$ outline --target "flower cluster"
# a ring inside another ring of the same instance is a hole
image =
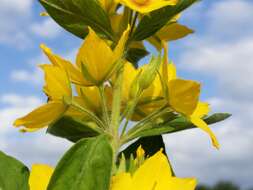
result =
[[[36,165],[32,168],[29,180],[29,185],[31,190],[62,189],[109,190],[139,189],[144,190],[193,190],[196,185],[196,180],[192,178],[182,179],[176,177],[167,157],[163,150],[164,146],[161,135],[198,127],[208,134],[214,147],[219,148],[218,140],[208,125],[225,119],[229,114],[217,114],[207,117],[210,111],[209,104],[200,100],[201,84],[196,81],[184,79],[178,76],[176,66],[169,58],[168,43],[182,38],[194,32],[184,25],[179,24],[179,19],[182,11],[192,5],[197,0],[80,0],[57,1],[53,0],[39,0],[47,12],[42,15],[51,17],[65,29],[83,40],[73,63],[54,53],[46,45],[42,44],[41,49],[48,58],[49,64],[39,65],[45,76],[45,84],[43,90],[48,99],[46,103],[23,117],[17,119],[13,124],[23,132],[34,132],[46,127],[48,133],[59,137],[65,138],[75,143],[71,149],[66,153],[58,164],[55,170],[48,166],[42,165]],[[157,55],[150,56],[150,61],[145,64],[137,63],[149,53],[143,42],[147,42],[157,50]],[[126,145],[130,146],[122,151]]]

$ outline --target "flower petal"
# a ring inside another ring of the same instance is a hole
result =
[[[34,164],[33,166],[32,164],[31,174],[30,172],[29,182],[30,190],[46,190],[49,183],[49,182],[54,170],[53,168],[47,165],[38,164]]]
[[[220,146],[218,141],[215,135],[208,126],[202,119],[197,117],[191,116],[190,119],[191,122],[196,126],[204,131],[208,133],[212,141],[213,146],[217,148],[218,150]]]
[[[52,100],[60,100],[65,96],[71,97],[72,95],[72,93],[69,79],[67,73],[62,69],[58,67],[50,65],[41,65],[41,68],[44,70],[45,74],[45,83],[46,81],[44,88],[45,92],[49,97]]]
[[[66,106],[61,102],[50,102],[46,104],[45,104],[23,117],[18,119],[14,122],[14,126],[18,127],[20,126],[24,126],[29,129],[39,129],[47,126],[61,116],[64,111],[66,110]],[[31,130],[27,130],[25,131],[29,131]]]
[[[169,100],[170,106],[176,111],[182,114],[189,116],[193,113],[197,106],[199,100],[200,90],[200,84],[194,81],[190,80],[175,79],[168,82]]]
[[[152,11],[156,10],[169,5],[174,5],[179,1],[177,0],[140,0],[117,0],[116,2],[122,3],[124,5],[138,12],[143,13],[148,13]]]
[[[145,161],[143,165],[141,165],[139,169],[134,173],[133,178],[133,186],[137,189],[149,190],[150,189],[155,186],[155,184],[159,183],[160,179],[160,178],[164,178],[168,180],[170,179],[172,175],[171,173],[171,169],[166,156],[160,151]]]
[[[91,78],[95,80],[95,82],[101,82],[105,77],[112,65],[113,52],[106,42],[97,36],[97,35],[90,27],[89,29],[89,33],[78,52],[76,63],[81,70],[82,66],[82,65],[86,67],[88,74],[91,76],[85,76],[87,80],[90,80],[90,82],[94,82],[89,79]]]
[[[46,45],[42,44],[41,43],[41,48],[43,51],[47,56],[53,65],[61,68],[67,72],[69,76],[71,81],[76,84],[83,85],[90,85],[90,83],[84,79],[84,78],[80,70],[77,68],[70,62],[64,59],[59,56],[52,53],[51,49],[49,49]]]
[[[129,173],[122,173],[118,174],[119,175],[113,177],[112,180],[111,186],[110,190],[134,190],[137,188],[132,187],[132,181],[131,174]]]

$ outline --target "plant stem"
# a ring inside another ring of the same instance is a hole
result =
[[[118,71],[116,75],[116,81],[113,88],[113,102],[112,106],[111,121],[110,128],[111,126],[112,131],[114,134],[115,138],[117,137],[118,139],[118,130],[120,123],[120,116],[121,108],[122,92],[123,74],[123,67],[121,67]]]
[[[71,101],[70,106],[74,107],[74,108],[79,110],[84,113],[88,115],[88,117],[92,119],[100,128],[105,129],[105,127],[102,121],[92,112],[91,112],[88,110],[84,108],[77,103],[76,102],[72,102]]]
[[[135,27],[136,22],[138,17],[138,12],[136,12],[135,11],[133,20],[131,24],[131,28],[129,36],[131,36],[131,34],[132,34]]]
[[[102,84],[103,85],[99,86],[99,90],[101,99],[102,108],[102,112],[104,121],[106,123],[107,129],[110,123],[109,115],[108,114],[108,110],[106,97],[105,92],[105,86]]]

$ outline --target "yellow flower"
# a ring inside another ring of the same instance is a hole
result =
[[[171,172],[171,168],[165,155],[160,151],[153,156],[147,159],[136,171],[132,177],[130,173],[121,173],[113,177],[111,185],[111,190],[194,190],[197,182],[194,178],[181,178],[173,177]]]
[[[170,23],[166,25],[161,29],[153,36],[149,38],[148,39],[149,42],[159,50],[163,49],[162,48],[162,42],[168,42],[180,39],[185,37],[188,35],[193,33],[194,31],[187,27],[178,23]]]
[[[175,4],[179,1],[177,0],[117,0],[116,2],[120,3],[136,11],[144,14],[161,8],[166,6],[173,5],[177,5]]]
[[[30,190],[46,190],[49,183],[49,182],[54,170],[53,168],[47,165],[38,164],[34,164],[32,167],[29,179],[29,184]]]
[[[117,67],[124,55],[126,41],[127,41],[130,28],[128,27],[126,31],[122,35],[117,45],[113,51],[108,44],[104,40],[97,36],[97,34],[89,27],[89,33],[79,50],[76,60],[76,66],[58,56],[53,54],[51,50],[43,44],[41,46],[44,52],[48,57],[53,65],[57,66],[64,69],[68,74],[72,83],[83,86],[96,86],[109,79]]]
[[[140,97],[134,114],[132,118],[131,119],[136,121],[141,119],[151,113],[157,109],[161,107],[164,102],[162,96],[162,85],[161,87],[159,76],[157,76],[149,87],[143,91],[141,97]],[[136,83],[135,79],[146,67],[147,65],[142,66],[137,69],[135,69],[131,63],[127,62],[124,66],[123,81],[123,88],[122,93],[123,101],[125,104],[130,101],[131,97],[130,92],[133,84]]]
[[[82,105],[87,109],[99,115],[100,113],[101,115],[101,96],[98,87],[86,87],[76,86],[78,97],[77,95],[76,100],[79,102],[84,102],[80,104]],[[107,101],[108,110],[111,106],[112,100],[112,88],[108,86],[106,86],[105,89],[105,97]]]
[[[26,128],[22,131],[33,131],[45,127],[57,119],[66,111],[67,107],[63,102],[63,97],[71,97],[72,93],[70,83],[66,72],[60,68],[50,65],[42,65],[41,67],[45,73],[45,79],[46,83],[44,87],[44,92],[48,95],[49,99],[48,103],[41,106],[30,113],[23,117],[18,119],[14,122],[14,126],[18,127],[23,126]]]
[[[61,68],[67,72],[69,77],[70,77],[72,83],[73,82],[74,84],[78,84],[80,85],[84,84],[88,84],[89,82],[85,80],[80,69],[76,67],[70,62],[53,53],[50,48],[43,44],[41,44],[41,48],[52,64],[53,65]]]
[[[125,44],[128,38],[129,27],[123,34],[117,45],[114,50],[109,47],[105,41],[98,37],[94,31],[90,27],[89,33],[79,51],[77,57],[76,63],[78,67],[82,71],[85,78],[88,83],[82,84],[85,86],[94,85],[98,85],[110,78],[120,62],[123,57],[125,48]]]
[[[167,97],[169,104],[173,110],[187,117],[194,125],[208,133],[211,138],[213,145],[217,148],[219,148],[219,144],[214,134],[202,118],[208,114],[209,112],[209,107],[207,103],[205,103],[199,102],[200,90],[201,85],[197,82],[190,80],[177,79],[176,76],[176,68],[174,68],[174,73],[168,73],[168,97]]]

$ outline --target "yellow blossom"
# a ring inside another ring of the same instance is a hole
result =
[[[113,177],[111,185],[111,190],[152,190],[169,190],[167,189],[176,190],[194,190],[197,182],[194,178],[181,178],[173,177],[171,172],[171,168],[167,159],[165,155],[160,151],[153,156],[147,159],[136,171],[131,177],[131,173],[121,173]]]
[[[41,67],[45,73],[45,79],[46,83],[44,87],[44,90],[47,95],[49,99],[48,103],[41,106],[30,113],[23,117],[18,119],[14,122],[14,126],[18,127],[23,126],[26,128],[22,131],[33,131],[45,127],[57,119],[66,111],[67,107],[63,102],[63,97],[71,97],[72,93],[70,83],[66,72],[60,68],[50,65],[42,65]]]
[[[30,190],[46,190],[49,183],[49,182],[54,170],[53,168],[47,165],[38,164],[34,164],[32,167],[30,174],[29,180],[29,184]]]
[[[161,8],[166,6],[173,5],[177,5],[175,4],[179,1],[177,0],[117,0],[116,2],[120,3],[136,11],[144,14]]]
[[[132,118],[131,119],[136,121],[141,119],[151,113],[155,110],[161,107],[161,106],[164,102],[162,96],[162,85],[161,87],[159,76],[157,76],[147,89],[144,90],[139,98],[137,106],[134,114]],[[131,97],[130,96],[130,91],[132,87],[132,85],[136,83],[135,79],[146,67],[147,65],[142,66],[137,69],[135,69],[131,63],[127,62],[124,66],[123,79],[123,89],[122,93],[123,101],[125,104],[130,101]]]
[[[213,145],[217,148],[219,148],[219,144],[215,136],[211,130],[205,122],[204,123],[203,117],[209,113],[209,109],[208,104],[200,102],[199,103],[200,89],[201,85],[197,82],[190,80],[177,79],[175,74],[171,74],[175,76],[174,77],[168,79],[168,97],[167,97],[169,104],[171,107],[173,109],[177,112],[187,117],[194,125],[208,133],[211,138]],[[176,70],[173,71],[176,72]],[[169,73],[168,74],[170,77]]]
[[[77,57],[76,63],[78,67],[82,71],[85,78],[88,83],[82,84],[85,86],[94,85],[98,85],[107,80],[111,77],[118,65],[123,56],[125,48],[125,44],[128,38],[129,28],[124,32],[122,36],[114,50],[109,47],[105,41],[98,37],[96,33],[90,28],[89,33],[79,51]]]

